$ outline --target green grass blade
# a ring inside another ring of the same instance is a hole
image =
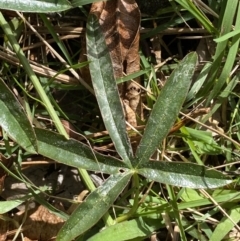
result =
[[[63,136],[53,132],[47,130],[41,129],[35,129],[37,137],[38,143],[38,152],[43,155],[65,164],[71,166],[84,169],[98,171],[111,174],[120,172],[118,170],[126,168],[124,163],[113,157],[101,155],[95,152],[88,146],[80,142],[73,139],[66,140]]]
[[[91,228],[107,211],[111,206],[115,200],[125,187],[129,181],[132,175],[131,171],[126,173],[113,175],[108,178],[103,185],[102,185],[90,194],[86,199],[74,212],[69,219],[64,225],[60,231],[57,237],[57,241],[71,241],[76,237],[82,234]]]
[[[236,56],[238,53],[239,43],[240,41],[239,34],[236,35],[232,37],[231,46],[228,52],[227,58],[226,59],[225,64],[221,73],[218,80],[214,86],[212,91],[208,97],[207,102],[208,103],[210,103],[211,100],[218,95],[220,91],[224,84],[230,76],[230,73],[233,67],[235,60]],[[240,5],[237,10],[237,14],[236,23],[235,27],[236,31],[240,31]],[[219,45],[223,43],[227,43],[227,40],[219,43]]]
[[[234,228],[234,224],[233,223],[229,218],[225,217],[219,222],[219,223],[215,229],[209,241],[218,241],[223,240],[226,235]],[[233,208],[228,212],[229,215],[235,223],[238,223],[240,220],[240,207],[238,206],[237,206]]]
[[[114,241],[121,241],[130,240],[138,238],[138,240],[142,240],[145,238],[149,237],[152,233],[154,231],[163,226],[160,220],[154,220],[146,218],[139,218],[133,220],[121,222],[109,227],[108,227],[92,237],[87,240],[88,241],[112,241],[113,239],[113,233],[114,235]]]
[[[0,125],[5,132],[9,135],[9,137],[15,141],[25,149],[31,153],[36,153],[37,149],[37,145],[36,138],[32,125],[29,120],[23,108],[14,95],[7,86],[1,78],[0,79]]]
[[[117,87],[115,78],[114,77],[112,64],[109,52],[105,42],[105,39],[97,19],[95,15],[90,14],[88,21],[87,28],[87,52],[88,58],[90,62],[89,66],[95,92],[98,103],[103,119],[105,125],[113,142],[118,153],[122,158],[124,162],[126,162],[128,166],[132,166],[130,160],[133,155],[131,145],[126,132],[126,127],[125,120],[121,103]]]
[[[218,38],[214,39],[215,42],[218,43],[225,41],[235,36],[240,34],[240,29],[235,29],[235,30],[224,35]]]
[[[0,9],[4,9],[17,11],[26,12],[43,12],[47,13],[52,12],[57,12],[67,10],[71,8],[72,8],[72,6],[69,1],[65,0],[50,0],[46,1],[32,0],[1,0],[0,3]]]
[[[211,33],[215,33],[216,34],[218,32],[216,28],[214,27],[212,23],[205,15],[201,13],[197,7],[196,7],[192,1],[188,0],[174,0],[177,2],[183,7],[191,13],[204,27],[207,31]]]
[[[159,25],[155,28],[146,33],[141,36],[141,39],[144,39],[152,37],[158,34],[162,31],[170,27],[175,26],[179,24],[185,23],[184,22],[192,19],[194,17],[189,13],[185,13],[181,15],[183,16],[172,19],[166,23]]]
[[[49,20],[47,18],[45,14],[41,14],[41,13],[39,14],[44,23],[48,30],[51,34],[53,38],[64,55],[67,60],[69,65],[73,65],[72,64],[71,58],[65,46],[61,40],[60,40],[53,27]]]
[[[207,83],[206,87],[202,89],[201,93],[198,94],[205,96],[205,92],[206,93],[210,92],[212,87],[218,85],[218,82],[216,82],[216,79],[219,72],[219,68],[222,64],[222,60],[224,56],[228,41],[227,40],[219,43],[217,45],[215,53],[213,62],[207,78]],[[220,36],[225,35],[225,34],[230,32],[232,28],[233,21],[235,13],[237,9],[238,0],[234,0],[230,1],[227,1],[227,4],[225,8],[224,6],[224,12],[223,17],[219,21],[221,24],[220,28],[221,30]],[[211,93],[211,98],[209,95],[206,104],[206,106],[208,106],[212,98],[216,94],[212,95]],[[214,87],[217,88],[219,87]]]
[[[208,189],[215,188],[226,185],[232,182],[230,178],[217,171],[213,170],[209,170],[204,166],[194,164],[190,163],[170,162],[149,161],[143,165],[138,169],[138,173],[142,175],[151,180],[171,185],[192,188],[196,189],[197,188],[206,188]]]
[[[65,130],[61,122],[47,96],[42,86],[41,85],[39,80],[33,71],[28,61],[21,48],[13,34],[13,33],[9,25],[6,21],[4,17],[0,11],[0,25],[2,28],[7,37],[15,52],[19,60],[27,74],[31,80],[36,90],[45,106],[55,125],[58,131],[68,139],[68,135]]]
[[[144,134],[138,147],[136,152],[136,156],[140,165],[140,163],[148,162],[150,157],[158,147],[160,143],[165,137],[169,131],[176,119],[186,96],[191,82],[191,80],[197,60],[197,56],[196,53],[190,53],[181,61],[178,67],[174,70],[161,92],[156,102],[149,118],[145,129]]]

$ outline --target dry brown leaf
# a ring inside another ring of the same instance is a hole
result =
[[[122,77],[125,72],[126,75],[136,72],[140,70],[140,58],[138,53],[140,33],[139,34],[141,15],[138,6],[134,0],[114,0],[110,1],[93,3],[91,9],[91,13],[95,14],[98,17],[101,28],[105,36],[106,43],[108,47],[111,56],[115,78]],[[128,82],[127,86],[119,85],[120,98],[129,100],[129,105],[136,113],[140,102],[140,95],[141,89],[135,82]],[[126,115],[127,119],[131,120],[135,118],[134,122],[136,122],[136,116],[128,116],[127,112]],[[135,79],[136,82],[139,82],[139,79]],[[129,124],[133,124],[133,122]]]
[[[8,222],[4,221],[6,220],[1,220],[0,218],[0,241],[5,241],[7,237],[8,226]]]
[[[50,211],[43,206],[41,204],[37,209],[31,210],[29,211],[30,215],[27,218],[24,224],[23,228],[23,232],[24,236],[31,240],[46,241],[50,240],[54,240],[57,234],[64,223],[64,221],[59,217],[49,212]],[[24,213],[20,216],[16,217],[16,221],[18,218],[20,224],[22,222],[20,221],[23,217]]]

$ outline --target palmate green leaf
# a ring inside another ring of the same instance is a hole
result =
[[[124,163],[114,157],[101,155],[99,153],[95,152],[88,146],[76,140],[72,139],[67,140],[65,137],[57,133],[42,129],[37,129],[36,127],[35,132],[37,137],[38,143],[37,141],[38,147],[38,153],[42,155],[50,158],[67,165],[79,168],[111,174],[117,173],[121,170],[124,170],[126,167]]]
[[[145,129],[144,134],[138,147],[136,152],[136,156],[139,164],[142,162],[147,162],[160,143],[165,137],[174,123],[177,117],[186,96],[190,85],[195,66],[197,62],[197,53],[190,53],[182,60],[178,66],[173,72],[166,83],[159,96],[154,106],[148,121]]]
[[[32,153],[36,153],[37,148],[36,137],[31,124],[25,113],[24,109],[11,91],[7,86],[1,78],[0,80],[0,125],[2,128],[7,133],[9,137],[15,141],[20,145],[26,150]]]
[[[11,10],[26,12],[40,12],[44,13],[64,11],[69,9],[73,7],[72,6],[69,1],[65,0],[1,0],[0,3],[0,9],[4,9]]]
[[[121,157],[124,162],[130,167],[131,165],[130,159],[132,158],[133,154],[130,142],[127,135],[126,131],[126,127],[125,120],[121,103],[113,71],[112,64],[109,52],[105,42],[105,38],[102,32],[98,21],[96,15],[90,14],[88,19],[87,28],[87,32],[86,36],[87,40],[87,55],[90,62],[89,67],[93,83],[93,86],[103,119],[105,125],[113,142],[118,153]]]
[[[158,219],[152,219],[144,217],[142,218],[134,219],[129,221],[125,221],[106,228],[92,237],[86,240],[89,241],[112,241],[113,239],[113,233],[114,235],[114,241],[123,241],[130,240],[138,238],[142,239],[148,237],[152,234],[152,232],[165,225]]]
[[[120,173],[109,177],[105,182],[105,183],[92,192],[81,205],[79,205],[70,218],[64,225],[58,234],[57,241],[70,241],[72,240],[86,231],[98,222],[98,221],[107,211],[125,187],[129,181],[132,175],[132,172],[127,172],[123,173]]]
[[[154,161],[150,161],[147,163],[142,164],[140,168],[138,169],[138,173],[151,180],[175,186],[187,187],[196,189],[201,188],[208,189],[215,188],[226,185],[233,181],[229,177],[225,175],[220,172],[213,170],[209,170],[204,166],[199,165],[191,163],[172,162]]]

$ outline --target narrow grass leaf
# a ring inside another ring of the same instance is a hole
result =
[[[1,12],[0,13],[0,25],[5,34],[4,36],[7,38],[20,62],[25,71],[35,88],[38,94],[50,116],[58,131],[62,134],[67,138],[69,138],[69,137],[60,120],[50,101],[43,88],[40,82],[29,63],[29,61],[26,57],[22,49],[17,40],[14,36],[13,31]]]
[[[138,218],[140,219],[135,219],[130,221],[126,221],[119,223],[116,224],[112,226],[108,227],[87,240],[88,241],[112,241],[113,239],[113,233],[114,235],[114,241],[121,241],[130,240],[134,239],[141,240],[148,237],[152,234],[152,232],[163,226],[163,225],[159,219],[154,219],[156,220],[145,218]]]
[[[130,74],[124,77],[119,78],[116,80],[117,84],[129,81],[130,80],[132,80],[136,78],[141,76],[142,75],[151,71],[151,69],[144,69],[146,70],[141,70],[132,74]]]
[[[41,14],[41,13],[39,14],[44,23],[44,24],[48,30],[48,31],[52,36],[58,46],[67,60],[69,65],[72,65],[72,61],[69,53],[63,42],[59,37],[59,36],[56,32],[53,26],[49,20],[46,16],[45,14]]]
[[[226,41],[219,42],[216,47],[215,53],[213,58],[213,62],[207,78],[207,83],[205,87],[201,89],[201,95],[205,96],[205,92],[206,93],[210,92],[210,95],[208,97],[206,102],[206,106],[209,106],[210,103],[218,91],[220,86],[218,81],[217,83],[216,80],[218,77],[219,72],[219,68],[222,64],[222,60],[226,52],[226,48],[228,43],[227,39]],[[233,21],[234,19],[235,13],[237,9],[238,0],[234,0],[230,1],[226,1],[226,6],[224,6],[224,13],[221,17],[218,22],[220,23],[219,29],[221,30],[220,35],[221,36],[226,34],[230,32],[234,23]],[[212,94],[212,92],[211,91],[212,87],[215,89]],[[226,79],[222,78],[225,82]],[[226,78],[229,76],[227,74]]]
[[[229,218],[225,217],[219,222],[219,223],[215,229],[209,241],[218,241],[223,240],[228,233],[233,229],[235,225],[234,224]],[[228,212],[229,215],[235,223],[239,223],[240,219],[240,207],[238,206],[237,206],[233,208]],[[230,238],[230,236],[228,240],[232,240]]]
[[[111,176],[106,180],[104,184],[91,193],[86,199],[74,212],[69,219],[64,225],[60,231],[57,237],[57,241],[70,241],[85,232],[98,222],[100,218],[104,215],[111,206],[115,200],[125,187],[129,181],[132,175],[131,171],[126,173],[122,173]]]
[[[162,31],[167,29],[167,28],[175,26],[181,24],[190,20],[194,18],[193,17],[192,14],[188,13],[184,13],[180,16],[182,17],[179,17],[172,19],[166,23],[161,24],[157,26],[153,29],[142,35],[141,38],[142,39],[150,38],[158,34]]]
[[[91,61],[89,65],[91,75],[94,89],[98,103],[103,119],[105,125],[113,142],[118,153],[122,158],[130,167],[131,165],[130,159],[133,155],[131,145],[126,132],[126,127],[125,120],[121,103],[117,87],[115,78],[114,77],[112,64],[109,52],[107,46],[105,42],[105,38],[101,30],[98,20],[94,14],[90,14],[88,19],[87,30],[87,50],[88,60]]]
[[[210,63],[206,63],[203,68],[202,70],[194,82],[194,83],[189,91],[188,95],[187,96],[185,101],[188,102],[191,100],[191,103],[188,103],[188,106],[192,106],[196,101],[196,95],[202,87],[204,83],[205,82],[209,71],[211,67],[211,65]],[[187,108],[186,106],[185,108]]]
[[[205,188],[209,189],[227,185],[233,181],[229,177],[224,175],[220,172],[213,170],[209,170],[204,166],[194,164],[190,163],[170,162],[149,161],[149,162],[144,164],[138,169],[138,173],[142,175],[151,180],[175,186],[187,187],[196,189],[201,188]]]
[[[217,43],[221,43],[219,42],[225,41],[235,36],[240,34],[240,30],[238,29],[239,30],[235,30],[228,33],[218,38],[217,38],[213,40]]]
[[[136,153],[139,163],[143,162],[147,162],[160,143],[165,137],[169,131],[176,119],[186,96],[190,85],[195,66],[197,62],[197,57],[196,53],[190,53],[181,61],[178,67],[174,70],[161,92],[154,106],[150,116],[148,120],[144,134],[138,147]]]
[[[226,82],[230,76],[234,63],[235,63],[237,54],[238,54],[240,39],[238,34],[233,37],[231,42],[231,46],[228,52],[228,54],[226,58],[224,66],[220,75],[217,81],[213,86],[213,89],[208,97],[207,102],[208,104],[213,99],[219,94],[221,89]],[[235,29],[238,31],[240,31],[240,6],[238,6],[236,14],[237,14],[237,16],[235,24]],[[223,44],[228,42],[227,39],[224,43],[224,41],[219,43],[219,45],[223,43]],[[225,26],[225,23],[223,23],[223,26]]]
[[[36,137],[32,125],[29,120],[23,108],[14,95],[1,78],[0,80],[0,118],[0,125],[3,129],[9,136],[9,137],[15,141],[25,149],[31,153],[36,153],[37,148]]]
[[[177,2],[192,14],[196,19],[197,20],[201,23],[208,32],[213,33],[217,33],[217,29],[213,26],[212,21],[211,21],[194,5],[193,1],[187,0],[176,0],[176,2]]]
[[[217,203],[225,203],[231,201],[231,203],[238,203],[240,200],[240,195],[238,191],[233,190],[225,190],[222,188],[221,188],[217,190],[218,192],[216,195],[212,195],[212,196]],[[212,203],[212,201],[210,199],[206,198],[200,198],[198,199],[179,203],[179,210],[183,210],[189,208],[203,207],[204,206],[211,205]]]
[[[17,11],[26,12],[46,12],[44,13],[55,12],[64,11],[69,9],[73,7],[72,6],[69,1],[65,0],[47,0],[43,1],[35,0],[23,0],[25,1],[19,0],[1,0],[0,3],[0,9],[4,9]]]
[[[126,168],[124,163],[117,159],[113,157],[101,155],[94,151],[88,146],[76,140],[72,139],[68,140],[61,135],[47,130],[41,129],[36,128],[35,131],[37,136],[38,150],[39,154],[40,154],[70,166],[81,168],[94,171],[98,171],[110,174],[118,173],[120,169]]]

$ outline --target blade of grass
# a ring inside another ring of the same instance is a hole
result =
[[[212,22],[203,14],[199,11],[199,9],[195,6],[193,2],[189,0],[174,0],[190,12],[204,27],[205,29],[211,33],[216,34],[218,33],[217,29],[213,26]]]
[[[21,48],[13,34],[13,33],[9,25],[5,19],[1,12],[0,13],[0,25],[2,28],[12,46],[14,50],[25,70],[27,74],[31,80],[36,90],[45,106],[55,125],[60,134],[64,135],[67,138],[69,138],[58,116],[55,111],[39,81],[39,80],[35,74],[30,66],[28,61]]]
[[[184,229],[181,221],[180,213],[178,208],[177,199],[176,201],[176,196],[175,194],[172,186],[167,185],[166,187],[167,187],[168,194],[171,201],[170,201],[173,208],[173,211],[176,222],[180,231],[181,240],[186,241],[187,241],[187,239],[185,235]]]
[[[44,23],[47,28],[49,32],[53,37],[53,38],[57,44],[58,46],[61,50],[67,60],[69,65],[73,65],[72,64],[71,58],[65,46],[61,40],[59,38],[50,22],[47,18],[45,14],[41,14],[41,13],[39,14]]]
[[[217,45],[215,53],[213,62],[210,70],[208,74],[207,81],[208,84],[199,92],[199,95],[205,96],[205,93],[209,93],[211,90],[212,86],[217,85],[216,79],[219,72],[219,66],[221,66],[222,60],[224,56],[228,41],[227,40],[219,43]],[[233,0],[231,1],[227,1],[227,4],[225,9],[224,14],[220,20],[221,24],[220,28],[221,30],[220,36],[225,35],[225,34],[230,32],[232,27],[234,17],[234,13],[235,13],[237,8],[238,0]],[[208,95],[208,97],[207,101],[205,105],[206,106],[208,106],[213,96],[213,94],[210,99]]]
[[[215,229],[209,241],[216,241],[223,240],[223,239],[234,227],[234,226],[233,222],[226,217],[224,217],[219,223]],[[238,223],[240,220],[240,207],[238,206],[237,206],[233,208],[228,212],[229,215],[235,223]]]
[[[240,41],[239,34],[235,35],[234,35],[231,42],[231,46],[228,52],[227,58],[226,59],[225,64],[222,71],[220,76],[217,81],[217,82],[213,87],[213,89],[208,97],[207,102],[207,103],[211,103],[210,102],[219,92],[224,84],[228,79],[234,63],[235,61],[236,56],[238,52],[239,44]],[[235,24],[235,29],[238,31],[240,31],[240,6],[238,6],[237,11],[237,16]],[[219,44],[228,42],[228,39],[224,40],[226,41],[219,42]],[[225,27],[225,23],[224,21],[224,25]]]

